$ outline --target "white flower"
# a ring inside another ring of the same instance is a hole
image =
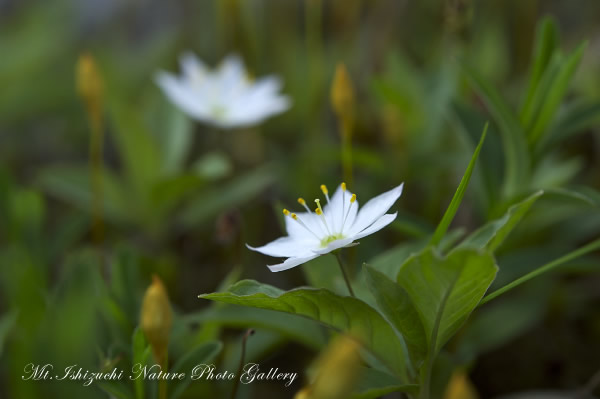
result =
[[[281,87],[281,81],[275,76],[268,76],[253,82],[248,79],[242,60],[237,55],[229,55],[217,69],[211,70],[193,54],[185,53],[180,58],[182,73],[181,77],[164,72],[159,72],[156,77],[156,82],[174,104],[194,119],[208,123],[221,128],[230,128],[254,125],[271,116],[287,110],[290,106],[289,98],[278,94]]]
[[[378,231],[392,222],[396,218],[397,213],[385,214],[401,195],[403,184],[370,200],[358,212],[358,203],[355,195],[346,190],[346,184],[342,183],[330,200],[327,188],[322,184],[321,189],[326,197],[328,204],[322,209],[319,200],[315,200],[317,207],[314,213],[310,211],[303,198],[297,200],[308,211],[301,213],[291,213],[284,208],[283,212],[286,216],[286,228],[288,236],[279,238],[272,242],[260,247],[255,248],[247,245],[249,249],[274,257],[288,257],[282,264],[268,266],[271,271],[276,272],[286,270],[343,247],[352,246],[354,241]]]

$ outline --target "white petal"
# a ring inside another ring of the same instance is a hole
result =
[[[354,237],[350,238],[348,238],[337,240],[332,242],[326,247],[313,250],[314,253],[321,255],[326,254],[340,248],[345,247],[352,243],[354,239]]]
[[[373,224],[357,234],[352,239],[359,239],[366,236],[374,233],[380,230],[389,224],[394,221],[397,216],[397,212],[393,214],[386,214],[382,216],[377,220]]]
[[[281,237],[261,247],[253,247],[247,244],[245,245],[250,249],[270,256],[279,257],[292,257],[307,253],[310,249],[320,245],[316,240],[306,241],[299,240],[289,237]]]
[[[332,219],[337,233],[343,233],[341,230],[342,225],[344,225],[344,231],[349,231],[349,227],[353,225],[358,209],[358,205],[357,201],[351,204],[350,199],[353,193],[347,190],[344,194],[340,184],[330,200],[330,204],[325,205],[323,211],[328,218],[328,222]],[[346,215],[348,215],[345,224],[343,222]]]
[[[246,74],[243,62],[239,56],[235,54],[233,54],[226,57],[216,71],[215,80],[218,83],[219,95],[226,103],[230,104],[233,99],[240,93],[242,89],[246,88],[249,84]]]
[[[308,255],[299,257],[293,257],[285,260],[283,263],[275,265],[268,265],[267,267],[273,272],[277,272],[289,269],[297,266],[307,262],[319,256],[317,253],[312,255]]]
[[[361,232],[372,224],[389,210],[389,209],[396,201],[402,193],[403,183],[398,186],[368,201],[360,210],[356,218],[349,231],[348,235],[353,236]]]
[[[289,217],[285,217],[286,229],[288,235],[297,239],[308,240],[320,240],[328,235],[325,230],[320,217],[313,213],[303,212],[297,214],[298,221],[288,216]],[[308,230],[301,224],[303,223],[308,229]]]
[[[194,118],[201,120],[207,120],[209,117],[207,106],[200,96],[197,96],[193,89],[184,83],[175,76],[165,72],[159,72],[156,77],[156,83],[165,93],[172,103],[173,103],[183,111]]]
[[[208,76],[209,70],[205,64],[194,54],[190,52],[186,52],[181,55],[179,60],[183,74],[192,84],[199,84]]]

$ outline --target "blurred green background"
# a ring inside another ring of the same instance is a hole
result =
[[[453,226],[456,238],[503,214],[510,205],[541,188],[546,192],[497,254],[500,271],[494,284],[499,286],[599,236],[600,230],[600,5],[598,1],[341,0],[269,1],[265,0],[177,1],[131,0],[28,1],[0,0],[0,398],[107,397],[97,386],[82,387],[80,382],[21,381],[26,363],[52,363],[60,370],[74,363],[90,369],[131,362],[131,338],[138,323],[141,300],[153,273],[164,281],[176,316],[170,351],[175,362],[197,344],[220,338],[225,347],[214,360],[224,368],[236,369],[241,334],[248,325],[258,329],[248,356],[265,364],[303,372],[324,342],[308,341],[292,330],[258,322],[272,316],[253,310],[217,312],[214,305],[196,298],[245,277],[288,289],[309,283],[339,289],[341,281],[325,282],[319,272],[335,264],[333,256],[275,275],[264,266],[274,260],[247,250],[243,244],[259,245],[283,235],[281,207],[294,208],[296,197],[317,198],[320,183],[333,187],[342,181],[340,128],[330,103],[330,88],[337,63],[346,64],[355,90],[356,111],[352,142],[353,176],[349,188],[364,200],[405,181],[398,219],[381,233],[364,239],[351,255],[357,273],[360,264],[390,251],[409,252],[433,232],[455,190],[487,120],[492,123],[475,174]],[[531,389],[574,389],[583,385],[600,366],[600,278],[597,253],[533,282],[482,309],[447,348],[452,363],[467,369],[482,398]],[[293,108],[257,127],[223,132],[190,120],[171,105],[152,80],[158,69],[178,71],[177,56],[188,49],[214,67],[229,53],[241,54],[252,77],[277,73],[284,81],[283,92],[292,98]],[[89,158],[90,131],[86,111],[75,87],[76,62],[84,51],[94,56],[104,83],[103,240],[93,238]],[[536,39],[548,15],[557,25],[555,75],[548,74],[549,92],[538,94],[541,110],[528,121],[522,111],[535,71]],[[505,135],[514,127],[539,134],[540,140],[528,142],[529,171],[512,162]],[[244,397],[291,397],[305,382],[286,388],[274,382],[243,387]],[[192,384],[182,397],[222,397],[230,388],[225,384]],[[588,41],[580,60],[575,50],[583,41]]]

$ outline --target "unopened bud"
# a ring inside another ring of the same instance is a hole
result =
[[[479,399],[479,396],[475,388],[464,371],[456,371],[452,376],[444,394],[444,399]]]
[[[90,54],[84,52],[79,58],[77,63],[76,78],[76,83],[77,91],[84,101],[91,118],[99,118],[101,113],[101,109],[103,93],[103,86],[101,78],[94,59]]]
[[[334,110],[339,119],[344,125],[345,134],[349,134],[354,120],[355,106],[355,99],[354,90],[348,71],[344,64],[341,63],[337,65],[331,89],[331,101]]]
[[[316,378],[313,384],[296,393],[296,399],[344,399],[350,397],[355,386],[360,373],[360,359],[359,352],[360,346],[358,342],[350,337],[346,336],[340,336],[333,341],[327,348],[318,362],[318,370]]]
[[[142,304],[140,322],[141,328],[152,348],[156,360],[160,365],[167,361],[167,351],[170,332],[172,324],[172,312],[166,290],[161,280],[154,274],[152,283],[148,288],[145,293]]]

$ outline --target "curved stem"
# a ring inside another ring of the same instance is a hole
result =
[[[240,380],[240,376],[243,370],[245,360],[246,348],[247,341],[250,336],[254,334],[255,330],[253,329],[248,329],[245,333],[242,339],[242,347],[239,366],[238,365],[238,370],[236,376],[237,377],[234,381],[234,385],[232,391],[231,399],[235,399],[237,394],[238,389]]]
[[[337,251],[334,253],[338,262],[339,266],[350,294],[353,298],[355,295],[351,286],[350,281],[346,272],[343,260],[339,251]]]

